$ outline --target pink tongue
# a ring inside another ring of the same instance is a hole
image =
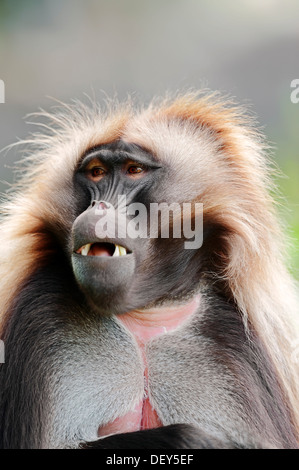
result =
[[[111,247],[110,249],[104,244],[94,243],[91,247],[88,254],[90,256],[108,256],[106,257],[112,256]]]

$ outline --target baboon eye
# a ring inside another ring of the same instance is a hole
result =
[[[105,170],[103,168],[99,167],[95,167],[91,169],[91,176],[95,178],[101,176],[105,174]]]
[[[93,181],[96,182],[100,181],[107,173],[107,171],[105,168],[98,166],[93,166],[95,167],[87,168],[86,171],[87,177]]]
[[[143,176],[143,175],[146,171],[146,168],[142,165],[138,164],[134,165],[130,164],[127,168],[126,172],[129,176],[134,177],[138,177],[136,178]]]
[[[108,170],[104,164],[96,158],[92,158],[85,166],[83,161],[82,170],[87,178],[95,182],[97,182],[100,180],[107,174]]]
[[[127,172],[130,174],[136,174],[140,173],[144,171],[144,168],[140,166],[131,165],[128,169]]]

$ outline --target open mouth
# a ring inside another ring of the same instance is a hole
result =
[[[92,243],[84,245],[76,251],[76,253],[85,256],[111,257],[115,257],[124,256],[131,253],[124,247],[117,244],[101,242],[95,242],[97,243]]]

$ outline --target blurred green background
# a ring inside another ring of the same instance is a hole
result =
[[[229,93],[239,102],[249,106],[251,111],[258,116],[259,124],[273,146],[273,157],[286,176],[278,181],[284,200],[283,216],[288,232],[295,243],[289,248],[292,269],[299,280],[299,105],[291,102],[291,81],[299,77],[299,0],[155,0],[0,0],[0,77],[5,83],[5,103],[0,105],[0,147],[4,147],[34,130],[23,117],[41,107],[48,109],[53,105],[49,96],[65,101],[75,98],[84,98],[84,92],[101,100],[116,93],[121,100],[131,93],[143,101],[149,101],[153,95],[182,89],[207,87]],[[0,154],[0,192],[7,188],[3,181],[12,181],[11,163],[20,157],[15,150]]]

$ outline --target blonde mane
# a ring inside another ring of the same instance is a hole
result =
[[[69,193],[71,189],[70,178],[83,154],[90,148],[119,139],[138,144],[151,152],[159,160],[172,163],[178,170],[184,168],[188,198],[204,203],[204,216],[226,228],[225,243],[226,251],[218,254],[225,262],[225,269],[216,274],[224,281],[240,311],[246,328],[252,325],[265,345],[277,371],[299,435],[299,372],[294,350],[298,336],[298,303],[295,283],[288,272],[285,259],[285,237],[279,223],[274,202],[270,194],[273,188],[266,143],[242,109],[216,94],[206,93],[188,94],[153,102],[146,108],[135,108],[130,100],[124,104],[109,104],[104,111],[96,105],[88,106],[78,102],[69,105],[58,106],[52,114],[42,111],[35,115],[43,121],[40,125],[44,132],[35,134],[21,144],[25,150],[22,158],[20,179],[11,189],[1,204],[0,241],[0,295],[2,306],[0,321],[4,321],[18,289],[36,267],[46,259],[53,248],[48,232],[53,226],[56,231],[63,230],[72,210]],[[60,211],[59,200],[64,200],[65,211]]]

